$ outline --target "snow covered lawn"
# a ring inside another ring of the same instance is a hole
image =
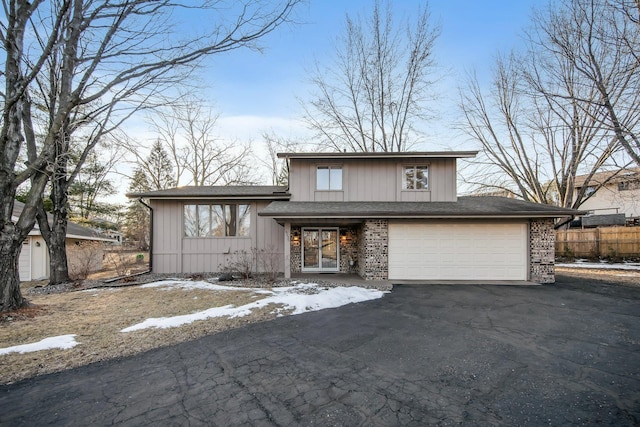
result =
[[[244,317],[251,314],[252,310],[274,305],[273,313],[279,316],[284,314],[295,315],[307,312],[339,307],[347,304],[361,302],[383,297],[384,292],[377,290],[354,287],[322,287],[314,283],[302,283],[287,287],[278,287],[271,290],[242,288],[217,285],[205,282],[162,281],[143,285],[143,287],[151,287],[192,289],[231,290],[241,290],[252,291],[259,295],[269,295],[264,298],[241,306],[228,305],[220,307],[215,307],[202,311],[178,316],[157,318],[149,318],[142,322],[123,329],[122,332],[129,332],[149,328],[168,328],[181,326],[199,320],[217,317]]]
[[[155,348],[178,343],[256,322],[267,321],[280,316],[295,315],[380,298],[384,295],[384,291],[354,287],[326,286],[315,283],[288,282],[283,286],[266,289],[243,287],[241,282],[235,282],[240,286],[225,286],[219,283],[202,280],[172,279],[131,287],[98,288],[48,295],[35,294],[26,296],[34,305],[28,315],[17,313],[0,322],[0,383],[6,383],[37,375],[75,367],[98,361],[135,354]]]

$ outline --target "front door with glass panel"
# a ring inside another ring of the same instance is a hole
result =
[[[338,228],[305,228],[302,230],[303,238],[303,261],[302,270],[310,272],[312,271],[319,272],[337,272],[339,269],[339,260]]]

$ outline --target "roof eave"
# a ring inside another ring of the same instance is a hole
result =
[[[132,199],[145,198],[151,200],[270,200],[274,201],[279,200],[290,200],[290,194],[266,195],[244,195],[240,196],[236,195],[209,195],[211,196],[203,195],[182,195],[178,196],[174,195],[151,195],[142,193],[144,194],[126,194],[126,197]]]
[[[505,214],[489,213],[467,214],[393,214],[377,212],[369,212],[365,214],[335,215],[329,215],[321,213],[307,213],[303,214],[289,213],[271,213],[262,211],[257,214],[260,216],[271,217],[275,219],[311,219],[315,218],[330,219],[367,219],[371,218],[392,219],[519,219],[542,218],[557,218],[569,216],[580,216],[573,212],[541,213],[515,213]]]
[[[116,239],[106,238],[107,237],[87,236],[77,235],[71,234],[67,234],[65,238],[69,239],[86,240],[99,241],[115,243],[118,242]]]
[[[314,153],[277,153],[278,158],[285,158],[292,159],[296,158],[303,159],[352,159],[375,158],[473,158],[477,156],[478,151],[442,151],[438,152],[354,152],[342,153],[338,152]]]

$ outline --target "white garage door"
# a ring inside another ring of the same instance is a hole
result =
[[[397,280],[527,280],[527,226],[522,223],[437,223],[435,224],[389,224],[389,278]]]

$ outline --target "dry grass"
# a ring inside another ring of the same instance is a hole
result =
[[[608,269],[586,268],[578,268],[556,267],[556,273],[577,277],[581,277],[591,279],[609,281],[613,281],[622,285],[636,287],[640,287],[640,271],[634,270],[616,270]]]
[[[148,262],[149,258],[149,253],[135,250],[127,250],[116,247],[106,251],[103,262],[101,271],[91,273],[89,276],[90,279],[101,280],[120,276],[119,270],[123,269],[127,270],[131,275],[140,272],[147,271],[149,266]],[[139,254],[143,255],[143,262],[138,262],[136,258]],[[122,263],[125,265],[118,265]]]
[[[38,375],[67,369],[95,362],[138,353],[155,348],[187,341],[224,330],[274,318],[273,310],[269,308],[254,312],[249,316],[234,319],[214,318],[171,329],[148,329],[125,333],[120,332],[123,328],[131,326],[151,317],[165,317],[191,313],[214,307],[232,304],[238,306],[264,297],[249,291],[223,291],[146,288],[136,287],[102,288],[49,295],[30,296],[30,301],[34,306],[0,318],[0,348],[36,342],[48,337],[77,333],[76,339],[80,344],[68,350],[54,349],[22,354],[14,353],[0,356],[0,383],[8,383]]]

